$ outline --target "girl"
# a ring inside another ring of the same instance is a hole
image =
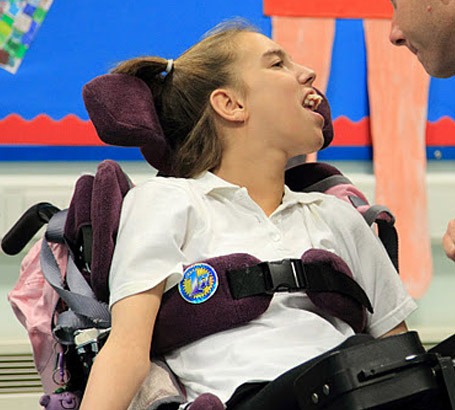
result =
[[[404,319],[416,308],[379,242],[356,210],[332,196],[291,192],[283,182],[287,162],[292,157],[313,152],[322,147],[324,118],[315,111],[314,71],[295,63],[277,43],[245,26],[227,26],[215,31],[174,61],[151,57],[134,59],[120,64],[113,72],[138,76],[149,84],[165,135],[173,150],[174,178],[156,177],[130,191],[124,201],[117,244],[110,274],[112,325],[110,337],[95,361],[82,404],[82,409],[126,409],[148,372],[150,347],[163,293],[172,291],[182,279],[186,266],[223,255],[247,253],[263,261],[298,258],[311,247],[334,252],[345,261],[374,306],[374,314],[368,314],[366,331],[375,338],[407,330]],[[304,292],[276,293],[264,313],[248,323],[209,335],[167,353],[165,359],[185,387],[189,402],[205,392],[213,393],[230,408],[298,408],[295,397],[288,393],[285,405],[269,400],[268,393],[277,383],[250,384],[229,401],[237,386],[248,382],[278,380],[284,391],[292,387],[293,373],[288,371],[328,351],[354,335],[354,330],[345,322],[318,309]],[[190,289],[206,286],[208,278],[197,276]]]

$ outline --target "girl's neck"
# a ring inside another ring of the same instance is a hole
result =
[[[250,196],[264,212],[269,217],[278,207],[281,203],[284,192],[284,179],[285,161],[279,161],[273,162],[264,158],[252,158],[242,161],[237,158],[230,160],[224,157],[220,167],[213,172],[221,178],[236,185],[247,188],[248,192]]]

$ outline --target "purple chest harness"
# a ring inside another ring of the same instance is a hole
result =
[[[155,327],[152,349],[154,354],[164,354],[209,335],[243,325],[258,317],[266,311],[275,292],[285,291],[292,292],[305,291],[313,303],[325,312],[345,321],[358,333],[364,332],[367,317],[366,310],[373,311],[370,301],[363,290],[352,277],[352,273],[346,263],[334,253],[320,249],[310,249],[304,253],[300,259],[289,259],[273,262],[263,262],[248,254],[240,253],[212,258],[186,268],[184,277],[181,283],[164,294]]]

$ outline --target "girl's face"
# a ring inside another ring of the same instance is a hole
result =
[[[275,42],[261,34],[248,32],[240,35],[239,46],[238,73],[246,89],[245,109],[247,114],[248,125],[267,145],[284,151],[288,158],[298,155],[314,152],[321,148],[324,142],[322,131],[324,123],[324,118],[309,107],[307,98],[309,94],[314,93],[312,86],[316,75],[312,70],[294,63],[284,50]]]

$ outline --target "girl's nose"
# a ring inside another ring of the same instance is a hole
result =
[[[316,73],[312,70],[306,67],[302,66],[298,66],[298,79],[301,84],[309,86],[312,86],[316,78]]]

